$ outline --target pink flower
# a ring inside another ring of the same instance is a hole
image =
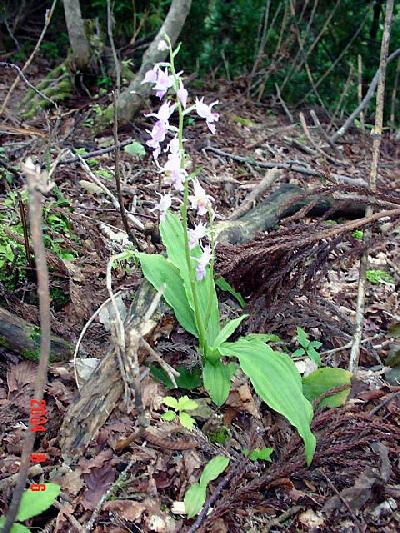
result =
[[[187,100],[188,96],[188,92],[185,88],[181,80],[180,79],[180,84],[179,88],[177,92],[177,95],[181,104],[184,107],[182,108],[186,108]]]
[[[202,187],[197,179],[193,179],[194,189],[194,195],[189,195],[189,201],[190,199],[192,209],[197,209],[198,215],[203,215],[207,213],[207,209],[210,207],[210,203],[214,199],[209,195],[207,195],[205,191]]]
[[[140,84],[149,83],[153,83],[153,84],[157,83],[158,76],[160,69],[160,67],[156,64],[151,70],[147,71],[143,80]]]
[[[154,150],[153,155],[156,160],[160,153],[160,143],[164,141],[166,135],[167,129],[166,125],[159,119],[155,124],[152,130],[145,130],[150,134],[151,138],[145,143]]]
[[[211,249],[209,245],[207,245],[204,249],[203,253],[202,254],[198,260],[198,263],[196,267],[196,278],[199,282],[200,281],[205,278],[206,272],[206,268],[209,263],[211,259]]]
[[[181,166],[181,158],[179,152],[174,152],[169,155],[168,159],[163,168],[165,175],[166,179],[165,180],[167,184],[173,184],[174,188],[179,191],[183,191],[184,189],[183,183],[186,177],[186,172]]]
[[[144,116],[148,117],[151,116],[155,117],[164,124],[165,124],[167,128],[169,126],[168,122],[171,115],[174,113],[176,106],[175,104],[172,105],[168,102],[164,102],[160,107],[158,113],[151,113]]]
[[[170,87],[172,87],[174,82],[174,78],[172,75],[168,75],[168,70],[163,71],[159,68],[156,84],[154,88],[157,92],[156,91],[156,96],[161,99],[162,99]]]
[[[160,221],[163,221],[165,218],[166,211],[170,208],[172,201],[171,195],[168,193],[164,195],[160,195],[160,199],[159,203],[154,206],[156,207],[150,211],[159,210],[160,212]]]
[[[204,98],[203,96],[200,100],[196,97],[195,103],[196,111],[198,115],[206,120],[207,125],[211,132],[211,133],[215,134],[215,126],[214,122],[219,121],[219,113],[212,113],[212,107],[217,104],[218,104],[218,100],[208,105],[203,102]]]
[[[190,229],[188,230],[189,238],[189,247],[191,250],[196,246],[197,246],[201,238],[202,239],[206,234],[206,225],[202,223],[197,224],[199,225],[195,225],[194,229]]]
[[[170,142],[168,146],[168,149],[171,154],[179,154],[180,150],[178,137],[174,137]]]

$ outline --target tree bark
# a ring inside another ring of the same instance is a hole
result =
[[[151,92],[151,88],[150,84],[142,84],[146,72],[152,68],[157,63],[164,61],[169,51],[159,51],[158,46],[165,34],[169,37],[173,46],[176,42],[180,34],[190,10],[191,0],[173,0],[170,7],[168,14],[159,32],[143,56],[141,67],[136,77],[125,91],[123,91],[117,101],[118,122],[122,123],[126,123],[132,120],[142,107],[144,99],[148,97]]]
[[[76,66],[79,70],[88,71],[90,66],[91,58],[91,54],[89,42],[86,35],[84,22],[81,13],[79,0],[63,0],[64,5],[65,17],[70,44],[73,54],[73,58]]]

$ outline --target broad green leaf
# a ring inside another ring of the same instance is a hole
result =
[[[198,335],[194,319],[193,311],[188,303],[182,281],[177,268],[164,257],[160,255],[153,254],[137,253],[137,256],[140,261],[143,273],[147,280],[158,290],[165,284],[164,297],[167,303],[171,306],[175,313],[176,318],[185,330],[197,337]]]
[[[205,467],[198,483],[193,484],[186,493],[184,498],[185,508],[188,518],[192,518],[199,513],[205,502],[206,498],[206,490],[209,483],[217,478],[226,468],[230,462],[229,458],[222,456],[216,456]]]
[[[167,396],[163,398],[163,404],[168,405],[166,406],[173,408],[171,409],[177,410],[178,408],[178,400],[173,397]]]
[[[161,415],[161,418],[165,421],[171,422],[175,419],[177,415],[174,411],[169,410],[167,411]]]
[[[177,410],[182,411],[194,410],[198,407],[198,403],[187,396],[186,395],[178,399],[178,401]]]
[[[235,297],[238,302],[243,309],[246,305],[246,303],[241,294],[234,289],[227,281],[226,279],[221,276],[216,278],[215,281],[216,286],[220,289],[231,294],[234,298]]]
[[[219,361],[212,363],[206,359],[204,363],[203,372],[203,379],[204,385],[214,403],[218,406],[221,406],[226,400],[229,394],[231,386],[231,378],[236,369],[231,365],[226,365]]]
[[[180,412],[179,417],[180,422],[182,426],[189,430],[193,429],[195,425],[195,419],[185,412]]]
[[[10,533],[31,533],[31,530],[27,528],[27,527],[23,525],[18,523],[14,523],[11,528]],[[3,527],[5,523],[5,517],[0,517],[0,528],[4,528]]]
[[[265,448],[255,448],[250,452],[246,447],[243,451],[245,456],[249,458],[249,459],[253,461],[260,460],[272,462],[271,458],[270,457],[274,450],[273,448],[267,448],[263,447]]]
[[[185,510],[188,518],[192,518],[198,514],[201,510],[205,502],[206,498],[206,487],[201,486],[199,483],[194,483],[187,491],[184,498]]]
[[[220,331],[215,339],[213,349],[217,348],[231,336],[235,331],[240,324],[248,315],[246,314],[232,320],[228,321]]]
[[[199,482],[200,486],[207,487],[209,483],[217,478],[227,467],[229,465],[230,459],[224,456],[217,456],[212,459],[209,462],[205,467],[202,474],[201,474]]]
[[[23,494],[21,500],[19,511],[15,520],[24,521],[40,514],[49,508],[60,494],[60,486],[54,483],[45,483],[45,490],[42,492],[34,492],[30,490],[26,490]]]
[[[314,454],[316,442],[315,437],[311,431],[310,426],[313,415],[312,406],[303,394],[300,375],[294,363],[289,356],[275,352],[271,347],[259,341],[253,339],[249,340],[243,338],[233,343],[223,343],[219,349],[222,354],[228,356],[235,356],[239,359],[241,368],[250,379],[257,393],[267,405],[287,418],[290,423],[297,429],[305,444],[305,448],[307,464],[311,463]]]
[[[160,225],[160,232],[163,243],[167,251],[168,260],[178,269],[183,282],[190,307],[194,309],[193,295],[190,280],[190,276],[185,253],[185,244],[184,229],[181,221],[178,216],[170,211],[168,211],[163,222]],[[198,298],[201,315],[204,323],[208,308],[211,310],[205,327],[207,336],[207,344],[212,345],[219,331],[219,317],[218,302],[213,279],[209,268],[207,268],[205,279],[200,282],[196,282],[196,291]],[[198,246],[190,252],[192,257],[199,257],[201,252]],[[196,261],[192,258],[193,269],[196,265]]]
[[[318,409],[324,407],[338,407],[345,404],[351,388],[351,373],[345,369],[337,368],[320,368],[315,371],[303,379],[303,391],[304,395],[308,400],[313,401],[323,394],[336,387],[347,385],[349,387],[341,392],[335,393],[330,396],[323,399],[318,405]]]
[[[145,148],[142,144],[136,141],[132,142],[134,143],[129,144],[124,147],[124,151],[129,154],[132,155],[139,156],[137,157],[142,158],[144,157],[146,153]]]

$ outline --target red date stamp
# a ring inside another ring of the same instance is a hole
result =
[[[31,399],[30,403],[29,432],[37,432],[44,433],[46,430],[46,425],[47,421],[46,416],[46,400],[40,400]],[[38,453],[31,453],[30,460],[34,463],[42,463],[47,461],[47,454],[42,452]],[[30,486],[30,490],[34,492],[41,492],[46,490],[46,485],[39,483],[32,483]]]

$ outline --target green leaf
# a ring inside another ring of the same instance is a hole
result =
[[[311,463],[314,454],[316,442],[315,437],[311,431],[310,426],[313,415],[312,406],[303,394],[300,375],[294,363],[289,356],[276,352],[269,346],[259,341],[253,339],[249,340],[243,338],[233,343],[226,343],[220,346],[220,350],[223,355],[238,357],[242,369],[250,379],[257,393],[267,405],[287,418],[290,423],[296,427],[305,444],[305,449],[307,464]]]
[[[167,303],[171,306],[175,313],[176,318],[185,330],[197,337],[198,336],[197,329],[195,324],[193,312],[188,302],[182,280],[176,267],[164,257],[160,255],[152,254],[136,253],[140,262],[143,273],[147,280],[158,290],[165,284],[166,287],[163,295]]]
[[[232,364],[226,365],[219,361],[212,363],[206,359],[204,363],[203,372],[203,379],[204,385],[214,403],[218,406],[221,406],[226,400],[229,394],[231,386],[231,376],[235,373],[236,369]]]
[[[178,410],[178,400],[175,399],[175,398],[168,396],[167,396],[163,398],[163,404],[168,405],[166,406],[170,407],[175,410]]]
[[[220,331],[215,339],[213,349],[216,349],[232,335],[243,320],[249,316],[246,314],[236,318],[228,321]]]
[[[60,494],[60,486],[54,483],[45,483],[45,490],[42,492],[34,492],[30,490],[26,490],[23,494],[21,500],[19,511],[15,520],[24,521],[40,514],[49,508]]]
[[[175,369],[180,373],[179,377],[176,377],[176,385],[180,388],[191,390],[199,387],[202,383],[201,371],[200,367],[194,367],[193,369],[189,369],[183,366],[179,366]],[[151,375],[163,383],[166,387],[170,388],[174,388],[173,384],[165,370],[159,367],[152,365],[150,368]]]
[[[216,286],[220,289],[231,294],[238,302],[242,308],[244,308],[246,304],[246,303],[241,294],[234,289],[229,283],[226,279],[221,276],[216,278],[215,281]]]
[[[272,462],[271,458],[270,457],[274,450],[273,448],[267,448],[263,447],[265,448],[255,448],[250,452],[246,447],[243,451],[245,456],[249,458],[250,460],[254,461],[259,460]]]
[[[303,391],[304,395],[308,400],[313,401],[323,394],[336,387],[345,385],[349,388],[341,392],[335,393],[330,396],[323,399],[318,405],[318,409],[324,407],[338,407],[345,404],[351,388],[351,373],[345,369],[337,368],[320,368],[310,374],[302,380],[303,384]]]
[[[125,146],[124,149],[125,152],[131,155],[138,156],[139,158],[143,158],[145,156],[146,152],[145,147],[140,143],[136,141],[134,141],[134,142]]]
[[[293,352],[292,357],[300,357],[306,354],[305,350],[303,348],[299,348]]]
[[[185,242],[184,229],[181,221],[178,216],[170,211],[168,211],[163,222],[160,225],[160,232],[162,241],[166,248],[168,259],[179,271],[185,290],[190,307],[194,310],[193,296],[191,287],[189,270],[186,259],[185,250]],[[209,268],[207,268],[205,279],[200,282],[196,282],[196,288],[202,320],[205,322],[207,311],[210,307],[210,312],[207,324],[205,324],[206,335],[208,344],[212,345],[219,332],[219,315],[218,302],[213,279]],[[198,246],[190,252],[192,257],[199,257],[201,252]],[[196,261],[192,258],[193,269],[196,265]]]
[[[201,474],[199,482],[200,486],[207,487],[209,483],[217,478],[226,469],[230,461],[228,457],[222,456],[217,456],[212,459],[209,462],[205,467],[202,474]]]
[[[198,514],[202,508],[205,502],[206,498],[206,487],[201,486],[199,483],[194,483],[187,491],[184,498],[185,510],[188,518],[192,518]]]
[[[265,343],[274,343],[283,342],[283,341],[279,336],[275,334],[265,333],[251,333],[245,336],[248,340],[255,339]]]
[[[29,533],[32,531],[23,525],[18,523],[14,523],[11,528],[10,533]],[[0,528],[3,528],[6,518],[4,517],[0,517]]]
[[[180,422],[182,426],[189,430],[193,429],[195,425],[195,419],[185,412],[180,412],[179,417]]]
[[[319,366],[321,365],[321,359],[320,354],[311,346],[311,342],[307,350],[307,354],[310,359],[313,360],[316,365]]]
[[[308,338],[308,336],[304,329],[300,327],[297,327],[297,331],[296,336],[299,343],[303,348],[307,348],[310,342]]]
[[[193,410],[198,408],[198,403],[187,396],[182,396],[184,397],[179,398],[177,408],[177,410],[182,411],[186,411]]]
[[[167,411],[161,415],[161,417],[164,421],[171,422],[176,419],[177,414],[173,411],[169,410]]]

